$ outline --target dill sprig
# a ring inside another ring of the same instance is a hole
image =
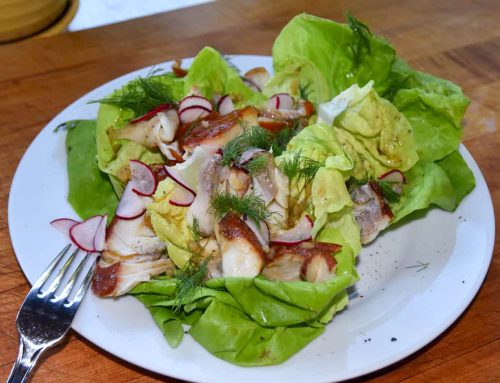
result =
[[[393,188],[391,184],[387,182],[382,180],[378,180],[377,182],[380,187],[382,193],[389,203],[395,203],[399,202],[400,198],[400,194],[397,193]]]
[[[270,132],[258,126],[251,126],[244,129],[243,133],[229,141],[222,149],[223,154],[222,157],[222,164],[227,166],[237,160],[245,150],[252,148],[260,148],[266,150],[270,149],[273,137]]]
[[[262,221],[271,217],[272,213],[268,210],[264,201],[258,196],[252,193],[242,197],[226,192],[221,193],[217,193],[212,197],[211,204],[212,209],[217,217],[220,218],[231,212],[237,213],[241,215],[245,215],[257,224]]]
[[[275,157],[280,155],[286,150],[286,146],[293,137],[299,133],[302,127],[299,121],[295,121],[292,127],[286,127],[279,131],[275,136],[271,145],[272,152]]]
[[[229,55],[223,54],[221,52],[221,55],[224,60],[230,68],[231,68],[237,73],[241,75],[241,71],[240,70],[232,61],[233,57]]]
[[[302,84],[299,85],[299,95],[301,99],[309,101],[309,99],[311,92],[311,82],[308,83],[304,85]]]
[[[243,166],[248,172],[251,176],[256,176],[262,173],[267,167],[269,162],[269,158],[267,154],[259,154],[261,155],[256,155],[249,161]]]
[[[297,182],[302,181],[306,185],[310,183],[313,179],[317,172],[325,164],[323,163],[302,155],[300,150],[295,152],[294,152],[292,156],[284,159],[280,167],[283,173],[288,177],[290,181],[295,181]]]
[[[177,271],[176,276],[178,283],[176,290],[176,295],[172,311],[177,312],[181,310],[182,305],[190,302],[193,298],[198,290],[204,286],[205,278],[208,271],[208,263],[211,257],[207,257],[200,261],[198,257],[194,259],[192,258],[184,267],[184,268]]]
[[[370,38],[373,36],[369,29],[364,23],[357,19],[348,12],[346,12],[345,15],[348,25],[352,31],[354,40],[352,44],[348,45],[353,55],[353,65],[355,69],[361,64],[363,53],[371,53]]]
[[[111,105],[124,109],[132,111],[135,117],[143,115],[159,105],[174,102],[169,86],[162,82],[161,77],[154,75],[159,71],[157,70],[149,73],[146,77],[141,77],[128,83],[115,95],[101,99],[89,101],[89,103],[99,103]]]
[[[188,229],[194,241],[199,242],[203,237],[199,225],[199,219],[196,217],[193,218],[193,223],[192,225],[188,225]]]

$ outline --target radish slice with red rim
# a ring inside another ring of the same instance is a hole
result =
[[[403,183],[405,182],[405,178],[404,174],[400,171],[396,169],[394,169],[380,176],[379,179],[390,183]]]
[[[150,111],[145,114],[130,121],[133,125],[134,124],[151,119],[153,117],[158,113],[165,110],[169,109],[173,107],[172,105],[167,103],[168,104],[162,104],[154,108]]]
[[[272,108],[277,109],[285,109],[285,110],[293,108],[294,102],[293,98],[288,94],[286,93],[278,93],[269,98],[267,105]]]
[[[72,219],[66,218],[59,218],[61,219],[56,219],[50,222],[51,225],[63,234],[69,238],[70,229],[74,226],[81,222]]]
[[[309,216],[305,215],[300,219],[294,227],[288,230],[279,233],[271,238],[271,241],[273,244],[289,246],[290,245],[295,245],[312,239],[312,234],[313,222]]]
[[[230,96],[228,95],[224,95],[219,101],[217,105],[219,113],[223,116],[233,111],[234,111],[234,105],[232,100]]]
[[[126,187],[123,193],[117,208],[116,211],[116,217],[122,219],[127,220],[131,220],[140,217],[145,211],[145,204],[141,196],[132,190],[134,186],[132,182],[129,182]]]
[[[193,202],[196,196],[191,190],[186,188],[182,184],[177,183],[174,190],[171,195],[169,199],[170,204],[175,206],[186,207],[190,206]]]
[[[84,251],[89,252],[95,252],[94,241],[97,230],[103,218],[102,216],[98,215],[99,216],[94,216],[84,221],[73,226],[70,230],[70,237],[74,244]]]
[[[106,213],[102,218],[96,230],[96,231],[93,242],[94,246],[94,251],[98,252],[102,252],[104,248],[106,235],[106,231],[108,215]]]
[[[265,252],[269,251],[269,246],[270,234],[269,229],[267,225],[264,221],[260,221],[258,226],[254,221],[250,219],[246,216],[243,216],[243,220],[252,231],[255,235],[262,247]]]
[[[180,110],[179,115],[181,123],[186,124],[188,124],[202,118],[207,116],[207,115],[212,111],[208,109],[201,106],[191,106],[184,109]]]
[[[179,104],[179,111],[181,112],[186,109],[188,108],[195,107],[200,107],[207,110],[209,112],[213,111],[212,110],[212,104],[209,100],[204,97],[200,96],[192,95],[191,96],[187,96],[180,101]]]
[[[129,164],[132,178],[131,179],[132,186],[132,190],[136,193],[142,196],[151,196],[155,192],[157,185],[155,176],[150,167],[144,163],[140,161],[136,160],[130,160]]]
[[[192,189],[191,189],[175,167],[175,165],[173,166],[165,166],[165,170],[166,170],[168,176],[174,180],[174,181],[185,189],[187,190],[195,196],[196,196],[196,192]]]

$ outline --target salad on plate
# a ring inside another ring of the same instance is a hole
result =
[[[70,203],[83,221],[60,218],[51,223],[69,236],[76,245],[90,253],[99,252],[92,292],[103,298],[131,294],[147,307],[169,345],[176,348],[187,333],[213,355],[240,366],[274,365],[287,360],[321,334],[336,314],[348,306],[348,288],[357,282],[356,259],[364,244],[370,243],[387,228],[412,219],[412,213],[435,206],[452,212],[475,185],[474,178],[458,150],[462,134],[461,120],[469,101],[456,84],[410,68],[387,41],[372,34],[366,25],[348,14],[346,25],[306,14],[291,19],[273,43],[273,75],[260,66],[241,74],[228,58],[209,46],[201,50],[187,69],[177,60],[170,71],[157,69],[128,83],[101,100],[96,120],[71,121],[65,124]]]

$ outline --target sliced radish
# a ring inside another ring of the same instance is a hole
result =
[[[269,229],[267,225],[264,221],[260,221],[258,227],[254,221],[250,219],[246,216],[243,216],[243,220],[252,231],[255,235],[262,247],[265,252],[269,251],[269,247],[270,233]]]
[[[176,166],[175,165],[173,166],[165,166],[165,169],[169,177],[173,179],[174,181],[185,189],[187,190],[195,196],[196,196],[196,192],[188,186],[188,184],[183,178]]]
[[[132,182],[129,182],[126,187],[123,193],[120,201],[116,210],[116,217],[127,220],[131,220],[137,218],[142,215],[145,211],[145,204],[141,196],[140,196],[135,192],[133,190],[134,186]]]
[[[69,233],[71,228],[80,222],[78,221],[67,218],[62,218],[58,219],[55,219],[49,223],[59,231],[69,238]]]
[[[103,217],[99,215],[98,216],[94,216],[84,221],[73,226],[70,230],[70,237],[73,242],[77,246],[84,251],[91,252],[95,251],[94,243],[94,239]]]
[[[221,115],[225,115],[233,111],[234,111],[234,105],[232,100],[230,96],[228,95],[224,95],[218,102],[217,107],[220,114]]]
[[[175,206],[186,207],[190,206],[193,202],[196,196],[191,190],[186,188],[177,182],[174,190],[171,195],[169,201],[170,204]]]
[[[193,95],[189,96],[187,96],[182,99],[179,103],[179,110],[181,113],[183,109],[184,110],[188,108],[194,107],[194,106],[203,108],[209,111],[210,113],[212,110],[212,103],[207,99],[201,96]]]
[[[155,192],[157,185],[156,180],[154,174],[149,166],[142,162],[137,160],[130,160],[129,164],[132,178],[131,179],[132,187],[132,191],[142,196],[151,196]]]
[[[293,99],[289,94],[285,93],[279,93],[274,95],[268,100],[267,105],[272,108],[277,110],[282,109],[292,109],[294,104],[294,100]]]
[[[405,178],[404,174],[400,171],[396,169],[394,169],[380,176],[379,179],[390,183],[403,183],[405,182]]]
[[[151,119],[153,117],[158,113],[165,110],[173,108],[172,107],[172,105],[167,103],[168,104],[162,104],[154,108],[150,111],[145,114],[130,121],[133,125],[134,124]]]
[[[94,249],[94,251],[98,252],[102,252],[104,248],[105,241],[106,235],[106,231],[108,215],[106,213],[102,218],[96,230],[93,241]]]
[[[248,162],[258,153],[266,152],[265,150],[258,148],[251,148],[246,150],[245,150],[240,157],[238,163],[240,166],[245,164]]]
[[[208,109],[200,106],[191,106],[181,110],[179,114],[181,123],[186,124],[192,123],[193,122],[199,119],[207,116],[207,115],[212,111]]]
[[[313,222],[309,216],[305,215],[297,222],[296,226],[290,229],[281,232],[271,238],[271,241],[273,244],[289,246],[290,245],[294,245],[313,239],[311,234],[313,226]]]

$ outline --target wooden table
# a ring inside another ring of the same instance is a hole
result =
[[[0,227],[0,380],[6,378],[17,353],[16,313],[29,287],[16,261],[10,242],[7,224],[7,199],[12,178],[18,162],[31,141],[50,119],[70,103],[98,85],[137,68],[180,57],[192,56],[205,45],[211,45],[228,54],[244,53],[270,55],[273,39],[292,16],[303,11],[342,21],[344,9],[349,9],[375,31],[392,42],[400,55],[417,68],[449,79],[461,85],[472,101],[465,118],[465,143],[482,169],[490,188],[496,209],[500,212],[500,133],[497,126],[500,122],[500,1],[434,0],[404,1],[392,0],[370,1],[263,1],[222,1],[94,29],[0,47],[0,198],[1,202]],[[500,253],[496,245],[494,258],[485,283],[471,305],[456,323],[440,337],[422,350],[397,364],[364,378],[373,382],[420,382],[424,381],[463,382],[500,382]],[[68,341],[48,357],[36,371],[33,382],[171,382],[175,381],[135,367],[99,349],[73,332]]]

